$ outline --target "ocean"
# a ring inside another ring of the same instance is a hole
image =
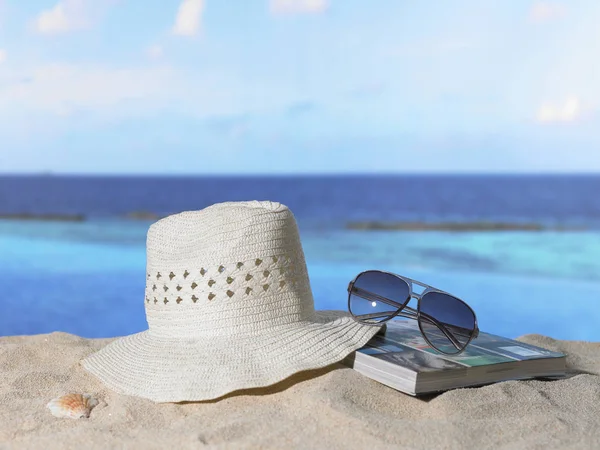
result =
[[[145,236],[151,221],[126,218],[131,212],[150,212],[161,216],[186,210],[197,210],[216,202],[240,200],[276,200],[290,207],[298,221],[317,309],[346,309],[346,283],[362,270],[377,269],[395,272],[446,290],[467,301],[476,311],[481,330],[514,338],[523,334],[538,333],[561,339],[600,340],[600,175],[452,175],[221,177],[165,177],[41,176],[0,176],[0,214],[47,214],[80,215],[86,218],[80,222],[0,220],[0,335],[31,334],[63,331],[87,337],[119,336],[144,330]],[[348,224],[357,221],[488,222],[533,223],[550,228],[540,231],[394,231],[349,229]]]

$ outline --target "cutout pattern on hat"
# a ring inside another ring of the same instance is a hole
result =
[[[265,296],[279,294],[293,290],[299,286],[301,278],[308,276],[304,264],[294,264],[295,259],[288,255],[273,255],[249,260],[208,266],[204,267],[157,271],[147,274],[145,301],[147,305],[164,305],[169,306],[185,304],[201,304],[205,302],[232,300],[240,299],[245,296],[252,296],[256,295]]]

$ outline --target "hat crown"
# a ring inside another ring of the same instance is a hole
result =
[[[218,203],[199,211],[182,212],[165,218],[150,226],[147,241],[147,273],[145,297],[146,315],[151,333],[168,337],[189,337],[260,332],[271,327],[309,319],[314,315],[314,305],[297,225],[293,213],[283,204],[267,201]]]

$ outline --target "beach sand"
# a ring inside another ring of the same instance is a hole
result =
[[[520,340],[568,354],[568,366],[574,377],[557,381],[511,381],[483,387],[457,390],[424,399],[417,399],[395,391],[340,365],[323,370],[300,374],[269,388],[231,394],[217,401],[181,404],[156,404],[147,400],[116,394],[106,389],[79,365],[80,359],[107,344],[111,339],[90,340],[64,333],[54,333],[45,335],[0,337],[0,449],[122,449],[253,448],[333,448],[480,449],[490,448],[513,449],[600,449],[600,343],[560,341],[537,335],[527,335]],[[67,393],[90,393],[102,401],[87,419],[62,419],[52,416],[46,406],[50,399]]]

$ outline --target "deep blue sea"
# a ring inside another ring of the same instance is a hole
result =
[[[150,211],[161,215],[204,208],[214,202],[255,199],[280,201],[290,207],[298,220],[317,309],[346,309],[346,284],[360,271],[374,268],[396,272],[446,290],[466,300],[475,309],[482,330],[511,337],[535,332],[562,339],[600,340],[600,176],[532,175],[399,175],[389,176],[187,177],[0,176],[0,214],[21,213],[44,214],[83,214],[87,219],[82,222],[57,222],[0,220],[0,335],[44,333],[59,330],[90,337],[105,337],[134,333],[147,328],[143,305],[145,274],[145,235],[150,222],[124,218],[131,211]],[[573,231],[438,232],[356,231],[345,228],[348,221],[476,221],[532,222],[555,226],[574,227]]]

